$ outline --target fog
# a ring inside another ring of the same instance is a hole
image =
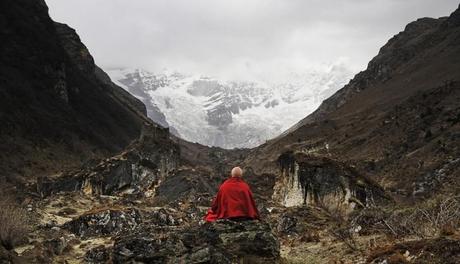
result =
[[[365,69],[368,61],[377,54],[378,50],[389,38],[403,29],[407,23],[421,17],[437,17],[449,15],[458,5],[458,0],[337,0],[331,1],[309,0],[133,0],[48,0],[51,17],[57,21],[69,24],[76,30],[95,58],[97,63],[104,68],[119,67],[139,67],[154,71],[158,71],[164,68],[190,73],[200,73],[228,79],[249,79],[282,78],[287,71],[301,72],[311,68],[322,67],[339,62],[356,71]]]

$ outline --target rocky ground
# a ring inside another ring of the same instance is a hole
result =
[[[273,169],[260,174],[249,166],[245,167],[245,179],[252,187],[263,220],[243,222],[223,221],[212,223],[203,223],[202,219],[226,173],[235,164],[242,163],[249,153],[245,150],[228,151],[216,148],[208,148],[171,137],[167,129],[151,126],[145,128],[141,137],[120,153],[109,158],[91,161],[78,170],[71,170],[30,182],[20,207],[25,208],[31,229],[26,238],[7,251],[2,247],[0,260],[5,263],[455,263],[460,256],[459,232],[460,222],[460,199],[448,195],[431,199],[422,204],[408,206],[398,203],[387,191],[352,164],[320,153],[284,152],[272,163]]]
[[[209,224],[201,221],[208,207],[193,204],[171,203],[161,205],[152,198],[138,198],[128,195],[104,196],[90,196],[77,192],[54,194],[41,200],[30,201],[26,207],[31,218],[35,219],[35,224],[28,243],[17,247],[9,253],[14,263],[231,263],[456,263],[460,258],[460,235],[459,231],[446,232],[439,235],[422,238],[416,235],[400,236],[391,233],[391,228],[395,224],[384,218],[371,224],[367,221],[376,214],[365,215],[357,214],[344,218],[320,207],[312,206],[300,206],[287,208],[282,206],[262,208],[262,221],[249,221],[243,222],[225,221]],[[6,255],[1,253],[2,263],[8,263]],[[384,222],[388,221],[388,227],[382,226]]]

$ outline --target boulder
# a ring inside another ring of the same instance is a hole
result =
[[[157,229],[157,231],[140,231],[128,236],[119,237],[116,241],[113,248],[112,257],[114,263],[125,263],[129,262],[142,263],[233,263],[237,262],[250,263],[276,263],[280,260],[279,243],[276,237],[272,234],[270,226],[266,223],[257,221],[250,221],[238,222],[225,220],[212,223],[207,223],[201,226],[192,226],[183,228],[173,227],[166,229]]]
[[[143,217],[145,222],[150,225],[161,226],[173,226],[178,225],[181,220],[182,219],[176,219],[175,215],[171,212],[164,208],[158,208],[160,209],[155,209],[147,212],[143,212]]]
[[[186,248],[181,241],[178,233],[173,233],[165,235],[148,233],[138,234],[123,237],[117,240],[114,245],[112,254],[113,262],[116,263],[128,263],[132,262],[137,263],[176,263],[177,257],[186,253]]]
[[[101,245],[101,246],[96,247],[86,252],[84,259],[85,263],[95,263],[93,264],[100,263],[108,263],[110,260],[110,253],[109,249]]]
[[[61,255],[67,247],[68,246],[68,242],[66,238],[64,237],[59,237],[61,238],[57,238],[49,239],[45,241],[44,242],[45,247],[49,249],[53,254],[57,255]]]
[[[109,209],[101,209],[88,212],[64,224],[62,227],[81,237],[90,237],[110,235],[117,235],[131,231],[142,222],[142,217],[138,210],[133,208],[125,209],[116,209],[113,208]]]
[[[279,254],[279,245],[276,237],[272,234],[270,226],[267,223],[255,221],[246,221],[242,222],[228,221],[218,221],[220,222],[205,225],[202,231],[208,239],[208,243],[210,242],[217,248],[224,252],[230,254],[233,258],[237,257],[242,258],[254,257],[264,259],[275,259]]]

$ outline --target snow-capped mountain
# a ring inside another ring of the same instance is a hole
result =
[[[205,76],[189,75],[166,71],[156,74],[140,69],[108,69],[107,71],[114,81],[144,102],[147,106],[149,118],[164,126],[169,126],[174,133],[187,140],[207,145],[228,148],[254,147],[278,135],[316,109],[323,100],[345,85],[352,76],[351,72],[344,64],[338,64],[320,70],[316,69],[303,74],[290,74],[285,82],[278,82],[268,83],[257,81],[252,82],[242,81],[225,81]]]

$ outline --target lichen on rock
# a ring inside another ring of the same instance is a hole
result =
[[[279,244],[277,239],[272,233],[269,225],[265,223],[256,221],[237,222],[225,220],[212,223],[208,223],[201,226],[195,226],[167,229],[157,229],[156,232],[140,232],[132,234],[128,236],[120,237],[115,242],[112,253],[114,263],[138,262],[145,263],[234,263],[238,262],[251,263],[276,263],[280,261]]]
[[[142,219],[140,212],[138,210],[131,208],[132,209],[119,210],[112,208],[100,209],[88,212],[64,224],[63,227],[68,230],[81,237],[110,236],[126,233],[134,229],[137,225],[141,223]]]

